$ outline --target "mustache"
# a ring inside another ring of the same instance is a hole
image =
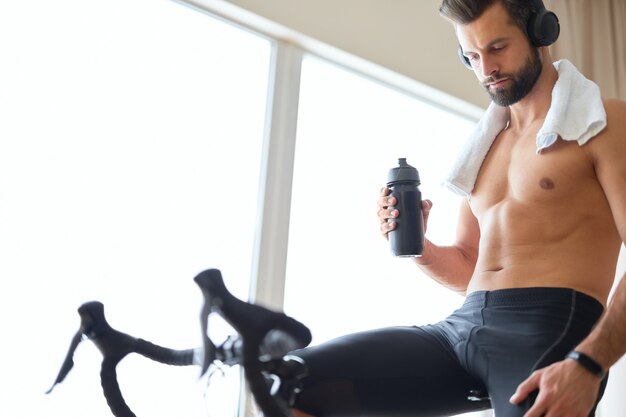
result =
[[[488,77],[481,81],[481,83],[484,87],[488,87],[489,84],[495,83],[506,79],[509,79],[514,78],[510,75],[506,74],[501,75],[500,74]]]

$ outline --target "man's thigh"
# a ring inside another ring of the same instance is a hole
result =
[[[602,313],[602,305],[592,298],[572,290],[555,288],[532,288],[493,292],[498,294],[497,300],[486,304],[482,310],[484,325],[475,329],[468,347],[467,356],[474,373],[486,383],[494,410],[498,417],[522,417],[534,402],[535,395],[531,395],[526,403],[519,405],[512,405],[509,400],[519,384],[525,380],[534,371],[564,359],[567,354],[586,337]]]
[[[303,389],[297,398],[295,407],[315,416],[415,416],[447,415],[489,408],[489,401],[474,401],[467,398],[479,392],[484,392],[484,387],[467,373],[460,365],[452,350],[429,330],[417,327],[393,327],[353,334],[295,352],[309,366],[309,375],[305,378]]]

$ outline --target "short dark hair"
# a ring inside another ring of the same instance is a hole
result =
[[[461,24],[468,24],[479,18],[484,12],[487,9],[499,1],[507,11],[513,24],[517,26],[525,33],[527,33],[527,24],[531,13],[535,12],[534,2],[527,0],[443,0],[439,10],[440,14],[444,17],[454,22]]]

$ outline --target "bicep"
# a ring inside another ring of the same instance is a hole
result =
[[[626,241],[626,102],[613,102],[611,106],[607,106],[607,113],[608,121],[606,131],[602,134],[606,136],[594,144],[594,162],[597,176],[609,204],[614,220],[622,241]]]

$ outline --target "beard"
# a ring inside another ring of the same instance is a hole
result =
[[[531,91],[540,75],[542,70],[542,65],[537,48],[531,48],[531,54],[521,69],[516,74],[496,74],[484,80],[483,85],[486,89],[492,100],[497,104],[504,107],[512,105],[522,99]],[[499,88],[493,89],[485,84],[508,78],[511,82],[510,88]]]

